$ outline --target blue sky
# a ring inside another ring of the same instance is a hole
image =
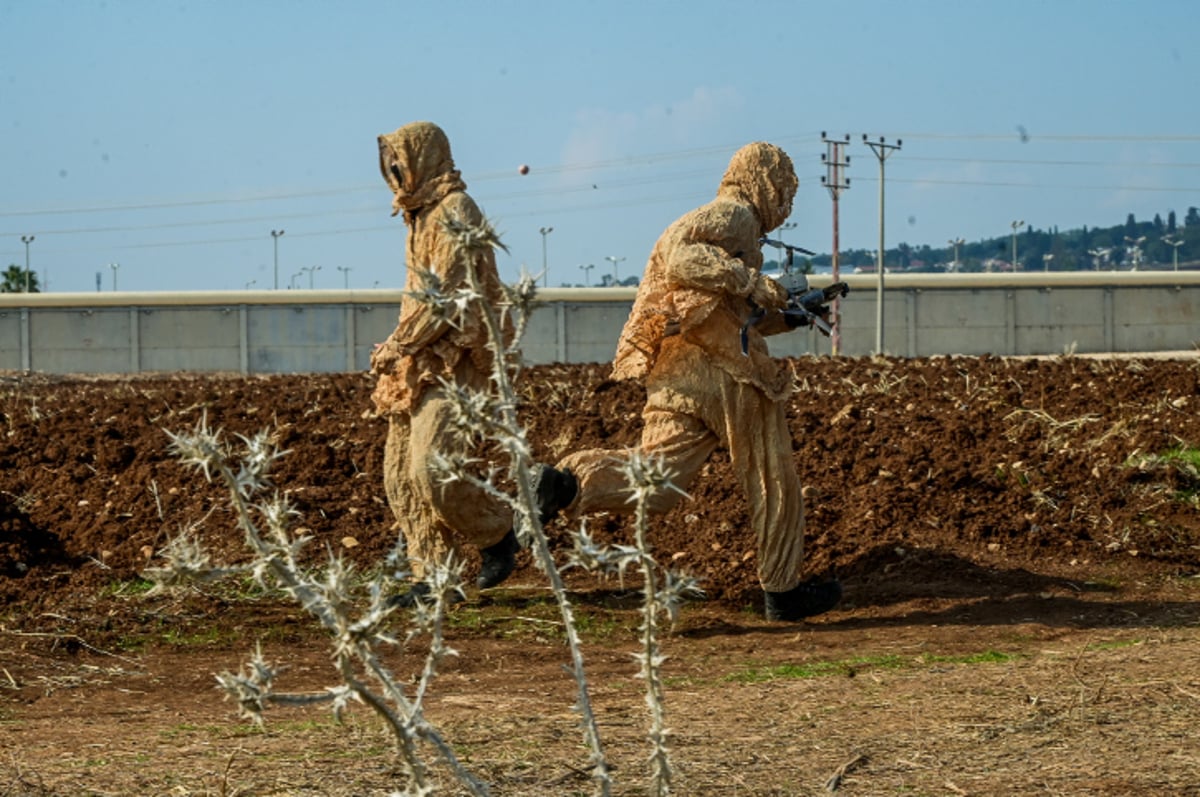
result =
[[[851,136],[850,186],[839,203],[841,249],[876,247],[879,233],[879,162],[860,137],[904,142],[885,164],[885,243],[937,246],[1008,235],[1015,219],[1040,229],[1106,226],[1200,206],[1200,107],[1190,98],[1199,69],[1200,16],[1190,0],[746,2],[635,0],[376,2],[260,2],[0,0],[0,266],[25,263],[27,234],[31,267],[60,292],[112,290],[185,290],[273,288],[277,243],[279,288],[401,287],[404,223],[390,216],[390,195],[378,172],[375,136],[415,120],[434,120],[446,130],[469,189],[511,248],[499,261],[505,280],[548,264],[548,285],[597,283],[603,273],[639,274],[658,235],[674,218],[711,198],[732,152],[751,140],[769,140],[789,151],[801,181],[786,240],[826,253],[832,248],[832,201],[822,186],[821,135]]]

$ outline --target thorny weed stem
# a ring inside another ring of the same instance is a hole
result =
[[[355,699],[373,709],[391,729],[410,781],[406,793],[415,797],[433,794],[429,771],[416,748],[419,739],[429,743],[472,794],[487,795],[489,789],[462,766],[453,750],[423,715],[422,698],[440,657],[454,653],[444,646],[441,629],[447,595],[457,582],[455,573],[442,572],[432,608],[423,608],[415,620],[431,631],[430,649],[415,697],[411,700],[374,651],[378,643],[396,643],[381,627],[391,612],[381,581],[377,578],[370,588],[371,601],[363,618],[353,620],[348,567],[338,558],[330,558],[323,583],[307,575],[297,558],[307,539],[292,539],[287,530],[287,518],[295,512],[279,496],[264,504],[252,504],[250,498],[269,486],[270,463],[284,455],[271,447],[265,432],[245,441],[247,452],[236,474],[219,431],[211,431],[204,416],[192,434],[169,434],[172,450],[184,464],[199,468],[210,481],[214,473],[227,486],[237,521],[254,556],[252,571],[261,584],[272,578],[332,635],[335,667],[344,685],[318,697],[277,694],[272,690],[274,674],[257,651],[246,675],[220,674],[217,680],[239,704],[242,712],[261,724],[265,703],[291,703],[332,702],[339,717],[348,699]],[[168,567],[146,571],[160,585],[178,585],[171,575],[175,564],[168,558]],[[377,693],[360,678],[355,666],[356,661],[378,684],[382,694]],[[253,519],[255,508],[267,519],[266,534]],[[187,548],[188,556],[205,559],[198,550]]]
[[[688,597],[702,594],[695,579],[665,571],[661,590],[658,585],[659,566],[650,553],[650,546],[647,539],[649,498],[661,491],[672,490],[687,495],[673,483],[671,473],[660,456],[646,454],[637,448],[630,452],[623,469],[630,485],[631,499],[635,504],[635,549],[627,555],[635,560],[643,575],[643,590],[641,635],[642,651],[633,657],[640,663],[640,675],[646,682],[646,703],[650,713],[650,793],[655,797],[665,797],[671,793],[672,771],[667,743],[669,732],[665,724],[665,699],[662,678],[662,666],[666,658],[661,652],[659,644],[659,614],[666,614],[671,623],[675,622],[679,605]]]
[[[493,381],[499,399],[496,406],[506,433],[497,439],[510,455],[510,472],[516,484],[519,498],[515,507],[525,520],[524,526],[539,567],[547,576],[562,617],[572,664],[572,674],[577,686],[576,709],[581,718],[585,743],[589,750],[597,794],[607,797],[611,793],[612,779],[591,702],[582,649],[572,606],[560,573],[553,559],[544,530],[534,508],[537,504],[532,481],[532,457],[526,437],[517,417],[514,378],[519,360],[505,340],[503,321],[487,301],[478,301],[494,356]],[[473,226],[456,219],[446,221],[447,232],[458,237],[461,246],[473,255],[492,247],[503,248],[488,221]],[[513,312],[516,325],[513,342],[519,341],[534,305],[536,289],[533,279],[524,273],[515,288],[506,288],[506,311]],[[473,292],[482,295],[474,256],[469,256],[467,266],[468,283]]]
[[[641,666],[640,676],[646,680],[646,702],[651,714],[649,737],[651,745],[650,763],[652,794],[659,797],[670,793],[671,770],[666,741],[664,698],[661,677],[662,658],[657,641],[657,591],[656,564],[649,554],[646,537],[647,521],[646,495],[644,491],[636,490],[635,533],[636,556],[643,575],[642,632],[642,652],[634,656]],[[626,470],[632,485],[636,488],[634,480],[651,463],[644,462],[641,453],[635,451]]]

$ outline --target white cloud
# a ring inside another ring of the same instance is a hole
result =
[[[663,104],[635,110],[614,110],[598,108],[586,108],[576,112],[573,126],[563,147],[562,163],[567,168],[588,166],[644,154],[663,154],[711,144],[727,137],[721,135],[722,128],[733,129],[737,126],[730,121],[740,118],[744,104],[741,95],[733,88],[701,86],[695,89],[690,96]]]

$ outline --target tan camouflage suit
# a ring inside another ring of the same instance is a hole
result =
[[[759,238],[789,217],[797,183],[790,158],[771,144],[754,143],[741,148],[732,158],[714,201],[684,215],[665,230],[652,251],[634,305],[619,342],[612,373],[615,379],[644,379],[647,391],[641,449],[664,456],[678,486],[685,490],[716,448],[726,447],[749,504],[750,523],[756,537],[760,583],[766,592],[786,592],[799,584],[805,511],[784,406],[792,390],[793,372],[770,356],[763,336],[789,330],[780,312],[787,295],[778,283],[761,275],[762,258]],[[555,467],[571,471],[579,481],[580,497],[568,510],[574,515],[603,510],[617,513],[630,512],[628,484],[611,450],[585,450],[566,457]],[[749,333],[748,355],[741,351],[740,330],[752,311],[751,302],[769,312]],[[650,511],[666,512],[680,499],[679,494],[669,490],[655,497]]]
[[[459,545],[463,543],[483,548],[497,544],[513,528],[510,508],[462,480],[442,485],[429,469],[434,452],[462,453],[463,447],[448,430],[452,407],[437,379],[478,390],[487,389],[492,359],[482,318],[469,312],[454,326],[408,295],[403,298],[397,327],[371,356],[371,371],[379,376],[372,398],[378,413],[389,419],[384,462],[384,484],[389,504],[405,535],[413,576],[424,578],[427,563],[445,561],[450,553],[460,560]],[[402,212],[408,231],[406,247],[406,292],[421,290],[420,270],[437,274],[446,293],[467,286],[467,253],[442,225],[450,217],[474,225],[484,220],[454,165],[447,136],[434,124],[416,121],[378,139],[381,172],[394,193],[393,216]],[[487,301],[499,305],[502,291],[491,248],[475,255],[474,267]]]

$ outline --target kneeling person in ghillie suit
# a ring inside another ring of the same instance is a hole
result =
[[[467,455],[466,443],[452,431],[453,407],[440,381],[481,392],[489,387],[494,357],[478,304],[472,304],[452,323],[409,295],[423,289],[422,271],[436,275],[445,293],[469,286],[467,269],[472,264],[485,301],[497,308],[504,297],[491,247],[468,249],[445,227],[448,220],[477,226],[485,221],[454,164],[446,134],[435,124],[417,121],[378,138],[380,170],[393,193],[392,215],[402,214],[407,227],[405,291],[397,327],[372,354],[371,371],[379,377],[372,398],[377,412],[388,419],[384,464],[384,484],[390,508],[403,530],[413,575],[422,580],[429,564],[461,558],[460,544],[478,547],[482,562],[477,586],[487,589],[504,581],[513,572],[518,545],[511,508],[502,500],[461,479],[444,483],[430,467],[435,455]],[[428,586],[420,581],[398,603],[408,606],[428,593]]]
[[[793,324],[783,312],[788,294],[778,282],[762,275],[761,237],[789,217],[798,182],[789,157],[779,148],[760,141],[735,152],[713,201],[684,215],[665,230],[652,251],[632,310],[619,341],[611,375],[616,379],[644,379],[647,392],[641,449],[662,456],[680,488],[685,490],[717,447],[727,448],[749,505],[751,530],[757,542],[758,571],[768,619],[791,621],[830,610],[843,594],[838,581],[801,580],[804,527],[804,508],[786,416],[786,403],[793,389],[793,370],[771,357],[763,336],[789,331]],[[567,509],[573,516],[597,511],[630,512],[628,485],[615,451],[597,449],[578,452],[561,460],[556,467],[577,477],[580,495]],[[667,512],[679,499],[678,492],[664,491],[651,498],[651,512]],[[756,307],[763,311],[762,319],[748,328],[742,351],[742,330]]]

